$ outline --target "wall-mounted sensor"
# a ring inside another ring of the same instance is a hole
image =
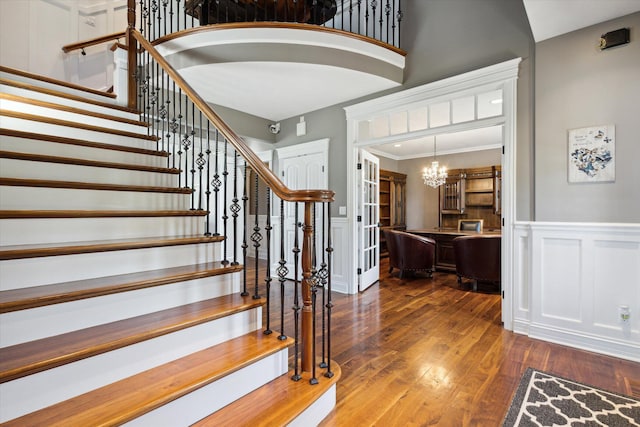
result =
[[[602,35],[600,39],[600,49],[602,50],[626,44],[630,42],[630,32],[629,28],[622,28]]]

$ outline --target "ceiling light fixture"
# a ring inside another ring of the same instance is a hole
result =
[[[436,138],[434,135],[434,155],[431,167],[425,168],[422,175],[425,184],[433,188],[436,188],[445,183],[447,178],[448,174],[445,166],[439,167],[439,163],[436,159]]]

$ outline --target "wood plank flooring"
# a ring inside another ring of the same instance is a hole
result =
[[[433,280],[423,275],[398,280],[397,274],[387,275],[387,264],[383,260],[380,282],[359,295],[333,294],[332,349],[330,357],[341,365],[342,375],[337,387],[337,406],[321,426],[500,426],[522,374],[530,366],[615,392],[632,395],[640,389],[640,364],[533,339],[504,330],[501,324],[501,297],[495,292],[472,292],[458,286],[455,275],[435,272]],[[279,332],[279,312],[273,309],[271,316],[271,328]],[[272,299],[277,300],[279,291],[272,288]],[[285,307],[293,306],[288,300]]]

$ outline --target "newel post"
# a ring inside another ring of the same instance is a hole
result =
[[[312,271],[312,234],[313,230],[312,221],[312,214],[313,202],[306,201],[304,208],[303,241],[302,244],[302,270],[301,293],[303,302],[301,324],[301,337],[302,345],[301,366],[302,372],[311,372],[314,364],[313,343],[314,339],[313,332],[313,322],[312,289],[313,282]]]
[[[135,28],[136,10],[136,5],[135,0],[128,0],[127,7],[127,32],[126,36],[127,44],[127,73],[128,77],[127,92],[128,97],[127,106],[133,109],[137,108],[137,92],[135,74],[137,67],[137,42],[133,35],[133,32]]]

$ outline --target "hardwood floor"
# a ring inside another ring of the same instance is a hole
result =
[[[387,264],[383,262],[380,282],[359,295],[334,294],[332,349],[331,358],[341,365],[342,377],[337,386],[337,406],[321,426],[500,426],[521,376],[527,367],[533,367],[622,394],[637,395],[640,389],[640,364],[592,353],[533,339],[504,330],[501,325],[500,296],[496,293],[472,292],[458,287],[455,275],[435,272],[433,279],[421,276],[398,279],[396,274],[389,276]],[[272,328],[276,329],[276,313],[272,313]]]

